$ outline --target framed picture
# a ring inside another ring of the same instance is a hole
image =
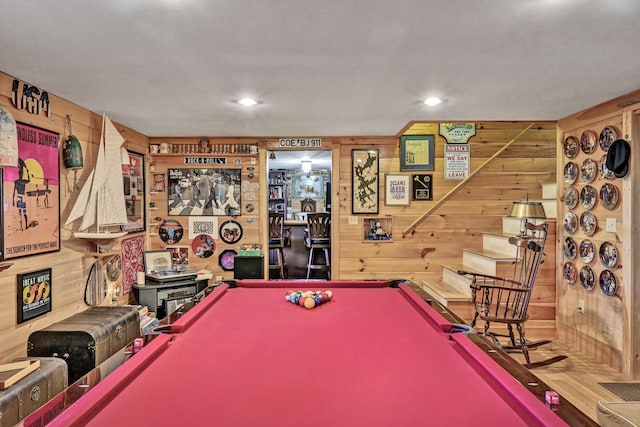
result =
[[[171,270],[172,264],[172,258],[170,250],[153,250],[149,251],[144,251],[144,264],[146,273],[152,273],[154,272]]]
[[[294,175],[292,179],[292,196],[296,198],[322,198],[324,194],[324,180],[322,176],[315,175]]]
[[[385,205],[410,205],[410,192],[409,188],[410,182],[410,177],[407,175],[386,174],[385,177]]]
[[[435,166],[434,161],[434,135],[405,135],[400,137],[400,170],[434,170]]]
[[[122,166],[124,186],[125,201],[128,223],[121,227],[122,231],[126,231],[130,233],[140,232],[145,230],[145,205],[144,160],[144,155],[132,151],[128,151],[129,157],[129,164]]]
[[[60,251],[60,203],[59,134],[29,125],[16,122],[19,156],[18,167],[2,167],[2,249],[0,258],[5,260],[56,251]]]
[[[232,249],[223,250],[219,256],[219,265],[223,271],[233,271],[235,263],[235,257],[237,256],[237,252]]]
[[[222,241],[229,244],[233,244],[237,242],[241,239],[243,234],[243,230],[241,226],[237,221],[233,220],[226,220],[220,227],[220,237]]]
[[[352,214],[377,214],[379,207],[379,151],[376,149],[352,149]]]
[[[393,242],[392,225],[392,217],[373,217],[371,218],[364,218],[362,231],[363,241],[368,242]]]
[[[51,291],[52,283],[52,269],[49,268],[22,274],[17,274],[17,294],[18,298],[17,317],[17,323],[21,323],[51,311],[52,307],[52,295]]]
[[[151,190],[151,192],[166,192],[166,181],[165,174],[163,173],[155,173],[152,175],[153,179]]]
[[[165,246],[171,253],[172,265],[172,269],[178,271],[186,270],[189,266],[189,246]]]
[[[432,174],[417,174],[412,176],[411,182],[412,190],[412,200],[416,201],[421,200],[433,200],[433,189],[432,187],[433,183]]]
[[[241,169],[208,168],[198,169],[168,169],[168,215],[179,216],[236,216],[241,215]]]

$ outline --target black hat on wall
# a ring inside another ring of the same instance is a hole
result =
[[[606,163],[606,168],[613,172],[616,177],[623,178],[628,172],[628,166],[630,155],[630,145],[625,139],[618,139],[612,143],[608,151]]]

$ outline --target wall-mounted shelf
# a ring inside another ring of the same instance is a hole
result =
[[[112,257],[120,254],[121,253],[120,249],[115,251],[103,252],[90,252],[86,253],[82,256],[87,257],[88,257],[100,259],[105,258]]]
[[[9,268],[13,265],[13,263],[3,262],[4,263],[0,263],[0,272],[5,270]]]

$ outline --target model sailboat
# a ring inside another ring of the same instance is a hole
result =
[[[127,150],[122,146],[125,140],[106,115],[103,115],[102,131],[95,168],[91,172],[81,191],[65,225],[69,225],[77,219],[83,218],[77,232],[73,232],[73,237],[90,240],[100,247],[110,247],[116,239],[128,233],[120,231],[114,232],[109,231],[109,227],[127,225],[127,218],[124,193],[124,186],[122,174],[121,153]],[[97,231],[86,231],[93,228]]]

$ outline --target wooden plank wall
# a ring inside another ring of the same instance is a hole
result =
[[[86,258],[82,255],[96,249],[87,243],[70,238],[70,231],[61,227],[61,251],[11,260],[15,265],[0,273],[0,364],[21,356],[26,356],[26,344],[29,334],[87,308],[83,300],[85,283],[93,258]],[[71,116],[73,132],[81,142],[84,156],[84,168],[78,172],[78,182],[81,187],[95,161],[100,134],[101,116],[49,93],[50,97],[51,117],[46,117],[45,112],[38,115],[30,114],[23,110],[16,110],[11,101],[11,92],[13,77],[0,73],[0,105],[9,111],[16,120],[59,133],[61,143],[68,134],[66,123],[66,114]],[[52,311],[46,314],[21,324],[17,325],[17,274],[41,269],[52,267]],[[72,171],[66,170],[60,161],[60,222],[62,227],[79,191],[73,191],[74,175]],[[135,151],[146,152],[147,137],[135,131],[114,123],[127,139],[125,146]],[[127,296],[117,298],[121,304],[127,301]],[[111,283],[112,290],[118,283]],[[41,90],[48,91],[45,86]]]
[[[599,135],[605,126],[613,126],[618,130],[618,138],[625,138],[632,146],[629,173],[625,178],[603,179],[599,170],[595,180],[589,184],[599,192],[603,184],[610,183],[616,186],[619,192],[619,204],[612,210],[605,209],[599,199],[592,211],[598,220],[596,233],[587,237],[579,227],[576,233],[571,234],[562,227],[558,228],[557,280],[558,286],[558,324],[565,341],[570,342],[586,356],[620,370],[627,379],[640,379],[640,368],[638,358],[640,343],[637,328],[639,313],[636,306],[640,300],[637,283],[638,269],[634,268],[640,259],[633,247],[638,239],[638,198],[635,194],[639,185],[640,176],[637,172],[640,157],[635,153],[640,132],[640,112],[637,102],[640,91],[632,93],[565,118],[558,122],[558,195],[563,194],[565,188],[572,186],[580,192],[585,185],[580,176],[574,184],[564,183],[562,177],[564,167],[570,160],[579,165],[590,157],[600,164],[605,152],[598,146],[593,154],[585,154],[581,149],[575,159],[569,159],[563,152],[563,142],[569,135],[580,139],[584,130],[593,130]],[[607,296],[600,289],[598,277],[606,268],[599,259],[599,249],[605,241],[616,245],[619,263],[609,269],[616,277],[618,290],[615,296]],[[579,257],[571,261],[563,251],[563,241],[569,237],[573,238],[579,246],[583,240],[590,240],[595,245],[595,259],[588,264]],[[573,262],[578,272],[587,265],[593,269],[596,279],[595,287],[589,290],[581,286],[579,275],[575,284],[568,284],[563,275],[563,264]],[[558,211],[559,218],[571,210],[579,217],[585,210],[580,203],[572,210],[561,202]],[[606,231],[606,218],[616,220],[616,232]],[[585,301],[585,314],[577,314],[578,300]]]

